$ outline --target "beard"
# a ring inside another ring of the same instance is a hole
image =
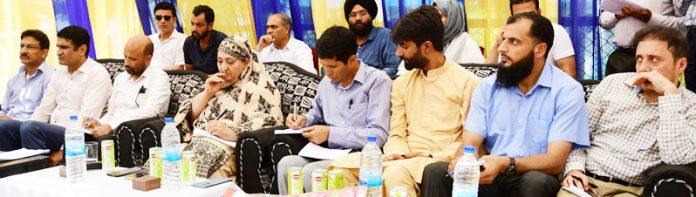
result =
[[[362,21],[357,21],[353,24],[349,24],[349,26],[350,30],[358,36],[361,37],[368,36],[371,31],[373,28],[374,27],[371,21],[367,23],[363,23]],[[360,24],[362,24],[362,27],[360,28],[356,27]]]
[[[532,51],[529,54],[521,59],[517,62],[512,62],[511,67],[506,67],[501,64],[498,69],[497,76],[495,84],[502,87],[512,87],[517,85],[523,80],[530,75],[534,65],[534,60]]]
[[[195,37],[193,38],[198,38],[198,39],[207,37],[207,36],[210,32],[209,30],[205,30],[199,34],[198,32],[194,31],[193,30],[192,35]]]
[[[429,62],[429,60],[424,57],[423,56],[419,50],[413,57],[407,59],[405,58],[403,59],[405,68],[410,71],[410,70],[415,69],[413,68],[421,69],[426,66]]]

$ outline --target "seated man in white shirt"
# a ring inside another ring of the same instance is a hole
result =
[[[144,122],[150,121],[166,111],[169,103],[171,93],[168,75],[161,69],[150,65],[153,52],[153,43],[145,36],[135,36],[128,41],[125,47],[124,52],[126,71],[118,75],[114,80],[113,91],[109,100],[108,112],[98,120],[94,119],[90,121],[85,120],[84,124],[95,138],[100,139],[115,133],[117,158],[136,158],[139,162],[142,155],[133,152],[142,150],[143,143],[158,146],[159,133],[144,136],[141,128]],[[142,120],[134,122],[124,123],[133,120]]]
[[[572,77],[577,79],[576,72],[576,65],[573,46],[570,37],[563,27],[556,23],[552,23],[554,31],[554,38],[552,47],[548,52],[547,62],[559,68]],[[512,15],[528,12],[532,12],[537,14],[541,14],[541,11],[539,7],[539,0],[510,0],[510,10]],[[487,58],[486,63],[498,63],[498,47],[502,41],[502,35],[499,35]]]
[[[155,6],[153,11],[154,13],[155,25],[159,32],[153,34],[148,36],[154,46],[154,51],[152,55],[152,59],[150,62],[150,67],[160,68],[164,70],[183,70],[185,62],[184,59],[183,47],[186,36],[183,34],[175,30],[175,26],[177,23],[176,11],[174,6],[170,3],[165,1],[159,3]]]
[[[112,89],[110,76],[105,68],[100,64],[88,57],[90,41],[89,33],[84,28],[77,26],[68,26],[58,32],[57,49],[59,64],[63,65],[56,70],[47,88],[41,103],[29,120],[22,123],[18,131],[7,131],[19,133],[18,137],[23,148],[32,149],[49,149],[51,153],[51,166],[59,162],[62,158],[62,151],[59,151],[64,143],[65,128],[70,121],[69,117],[75,115],[84,118],[101,115]]]
[[[313,74],[318,74],[314,67],[313,56],[310,47],[303,42],[292,37],[290,33],[292,26],[291,19],[286,15],[281,13],[277,13],[270,16],[268,19],[266,27],[267,34],[261,37],[256,47],[256,49],[260,62],[267,62],[282,61],[292,63]]]

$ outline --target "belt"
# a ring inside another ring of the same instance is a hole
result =
[[[587,172],[586,171],[586,175],[595,179],[598,180],[605,182],[609,182],[618,184],[629,187],[639,187],[643,185],[630,183],[629,182],[616,178],[598,175],[593,173]]]

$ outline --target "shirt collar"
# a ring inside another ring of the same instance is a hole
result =
[[[92,60],[92,59],[88,57],[86,60],[80,67],[77,71],[78,72],[83,72],[81,73],[87,72],[88,67],[89,67],[93,64],[91,63],[95,60]],[[67,72],[67,69],[66,70]]]
[[[288,50],[292,49],[292,47],[294,43],[294,38],[291,36],[288,41],[284,48],[282,49],[278,49],[275,44],[276,43],[271,44],[271,48],[269,48],[273,51],[280,50]]]
[[[377,35],[378,27],[373,27],[369,35],[368,34],[368,38],[367,40],[369,41],[374,40]]]
[[[32,76],[36,76],[41,73],[45,73],[47,68],[48,69],[49,69],[46,61],[45,61],[37,68],[37,72]],[[26,65],[22,65],[19,69],[20,74],[21,73],[25,73],[26,75]]]
[[[537,81],[537,85],[538,85],[550,88],[552,86],[553,76],[553,65],[546,63],[538,80]]]
[[[430,70],[428,72],[427,76],[425,75],[423,70],[422,69],[418,69],[419,74],[427,78],[432,78],[437,77],[445,73],[451,66],[450,62],[447,60],[445,60],[443,64],[443,65],[438,68]]]
[[[363,85],[366,80],[367,65],[363,63],[361,62],[363,61],[358,60],[359,66],[355,76],[354,77],[352,83],[346,87],[341,86],[339,83],[330,83],[336,88],[338,88],[346,90],[350,88],[357,82]]]

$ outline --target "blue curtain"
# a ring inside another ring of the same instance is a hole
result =
[[[559,0],[559,24],[565,27],[569,33],[575,50],[575,54],[578,76],[584,79],[602,79],[604,71],[604,65],[609,54],[613,51],[614,47],[610,40],[612,34],[610,31],[602,29],[599,25],[599,6],[600,2],[595,0]]]
[[[182,24],[181,18],[181,14],[177,8],[178,8],[176,0],[135,0],[137,8],[143,31],[145,35],[150,35],[157,32],[155,20],[153,11],[156,4],[160,2],[168,2],[174,5],[176,10],[177,22],[175,26],[176,31],[184,33],[183,32],[181,24]]]
[[[393,28],[397,21],[403,16],[422,5],[432,5],[435,0],[383,0],[382,3],[384,23],[386,28]],[[464,5],[464,0],[458,0],[460,4]]]
[[[93,35],[89,16],[88,7],[86,0],[53,0],[53,4],[54,12],[56,20],[56,25],[57,31],[59,31],[67,26],[74,25],[82,27],[87,30],[90,36],[89,57],[96,60],[96,55],[95,51]]]
[[[262,36],[266,34],[265,28],[268,17],[274,13],[283,13],[287,15],[291,18],[293,24],[291,33],[295,38],[303,41],[312,48],[314,48],[316,44],[316,36],[313,23],[311,5],[310,0],[251,0],[254,18],[257,40]]]

